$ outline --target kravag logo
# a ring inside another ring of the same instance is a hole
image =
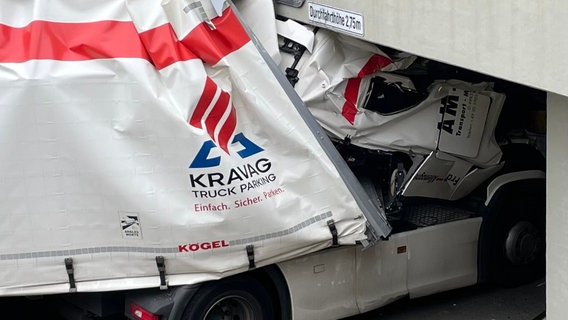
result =
[[[242,133],[234,134],[237,122],[236,111],[232,104],[230,95],[219,88],[213,81],[208,78],[202,95],[195,109],[188,122],[192,126],[206,131],[211,139],[203,143],[189,167],[191,169],[204,169],[218,167],[221,163],[221,156],[211,156],[212,150],[218,148],[222,149],[227,156],[234,156],[229,149],[230,145],[232,150],[235,145],[239,145],[243,148],[235,153],[243,160],[264,151],[264,149],[254,143]],[[193,195],[199,198],[211,198],[228,196],[243,192],[271,182],[275,180],[275,176],[269,172],[272,166],[270,160],[266,158],[260,158],[252,162],[232,168],[228,171],[211,171],[189,174]]]

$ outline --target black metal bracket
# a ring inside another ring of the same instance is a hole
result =
[[[327,224],[329,228],[332,235],[332,246],[335,247],[339,245],[338,240],[338,232],[333,219],[331,219],[327,221]]]
[[[298,81],[299,81],[299,77],[298,76],[299,72],[298,70],[291,67],[287,67],[285,71],[287,79],[288,79],[292,86],[293,88]]]
[[[160,290],[165,290],[168,288],[165,275],[165,269],[166,271],[165,264],[165,258],[162,256],[156,256],[155,258],[159,273],[160,279]]]
[[[306,49],[304,46],[290,39],[284,38],[283,41],[283,45],[279,48],[284,52],[294,55],[294,61],[291,66],[286,68],[285,73],[286,71],[286,76],[293,87],[299,80],[298,76],[299,72],[296,68],[299,61],[304,53]]]
[[[281,52],[282,51],[290,54],[294,56],[294,61],[291,66],[286,68],[285,72],[287,77],[293,88],[299,80],[298,76],[299,72],[296,68],[301,58],[307,49],[306,47],[292,40],[287,38],[283,38],[283,43],[280,47]],[[318,28],[314,28],[313,32],[317,34]]]
[[[249,263],[249,270],[255,269],[256,268],[255,261],[254,250],[254,246],[252,245],[247,245],[246,247],[247,255]]]
[[[405,170],[403,165],[400,161],[397,165],[397,168],[395,182],[395,194],[398,194],[402,189],[405,177]]]
[[[74,274],[73,259],[71,258],[66,258],[64,259],[66,270],[68,275],[70,287],[68,292],[75,292],[77,291],[75,279]]]

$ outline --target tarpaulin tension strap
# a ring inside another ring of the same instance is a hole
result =
[[[69,292],[76,292],[77,290],[74,275],[73,259],[71,258],[66,258],[64,259],[66,270],[68,275],[70,287],[69,290]]]
[[[249,270],[255,269],[256,268],[254,258],[255,260],[254,253],[254,246],[252,245],[247,245],[246,247],[247,255],[249,262]]]
[[[332,246],[334,247],[339,245],[338,240],[338,233],[333,219],[331,219],[327,221],[327,224],[329,228],[332,235]]]
[[[159,273],[160,279],[160,290],[166,290],[168,287],[166,282],[165,273],[165,258],[162,256],[156,256],[155,258]]]

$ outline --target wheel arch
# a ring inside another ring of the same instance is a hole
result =
[[[276,265],[269,265],[264,267],[258,268],[217,280],[207,282],[203,284],[209,285],[217,283],[219,286],[223,286],[224,282],[240,278],[253,278],[259,282],[268,292],[273,305],[275,309],[275,315],[280,315],[274,320],[288,320],[292,318],[291,305],[291,301],[287,283],[283,274]],[[168,320],[178,320],[182,319],[183,311],[193,302],[194,298],[199,291],[198,288],[193,295],[188,295],[184,303],[179,303],[172,312]]]
[[[184,311],[192,302],[194,297],[205,284],[210,285],[216,283],[222,286],[224,281],[241,277],[252,277],[262,284],[269,293],[271,299],[276,310],[282,320],[287,320],[292,319],[291,301],[287,283],[284,276],[280,270],[275,264],[241,273],[217,280],[196,284],[171,287],[167,290],[146,289],[133,291],[126,294],[125,305],[125,310],[128,314],[131,302],[147,310],[152,313],[161,315],[164,319],[171,320],[178,320],[182,319]]]
[[[522,170],[524,171],[519,171],[507,173],[500,175],[496,177],[491,181],[487,187],[487,193],[485,202],[485,206],[489,206],[492,200],[501,188],[508,186],[512,184],[524,181],[533,180],[545,180],[546,176],[545,172],[541,170]]]
[[[525,170],[523,171],[513,172],[504,174],[497,177],[491,181],[487,188],[487,196],[485,204],[482,208],[481,213],[483,220],[480,231],[478,254],[478,281],[481,283],[491,282],[490,258],[487,255],[488,249],[497,244],[491,242],[487,236],[491,231],[492,225],[503,216],[506,212],[499,212],[507,201],[524,201],[523,192],[526,197],[529,191],[535,191],[531,194],[544,202],[543,222],[546,214],[546,207],[545,203],[546,195],[546,183],[544,171],[538,170]],[[521,194],[515,199],[510,197],[516,195],[520,190]]]
[[[292,305],[290,295],[290,293],[286,279],[278,266],[274,264],[254,270],[248,272],[261,282],[270,293],[274,306],[278,307],[277,313],[281,315],[281,320],[288,320],[292,319]]]

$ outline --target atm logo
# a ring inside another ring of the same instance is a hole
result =
[[[441,99],[441,106],[439,112],[442,116],[441,120],[438,124],[438,129],[443,130],[448,133],[454,135],[454,125],[456,120],[457,114],[458,105],[459,97],[454,95],[449,95]]]

